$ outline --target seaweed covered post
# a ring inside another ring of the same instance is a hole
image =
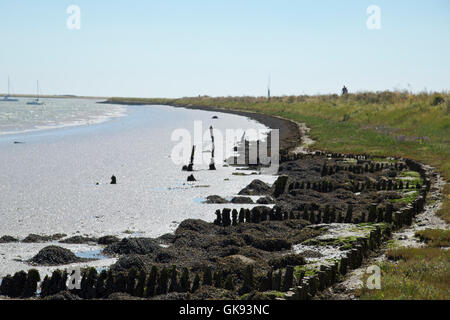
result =
[[[243,208],[241,208],[238,215],[238,219],[239,223],[244,223],[245,219],[245,209]]]
[[[169,287],[168,292],[175,292],[179,291],[178,277],[178,273],[176,267],[176,265],[173,265],[170,271],[170,283]]]
[[[263,279],[261,282],[260,286],[260,290],[263,291],[267,291],[272,290],[273,280],[273,269],[270,269],[267,273],[267,274]]]
[[[114,292],[114,286],[115,278],[111,269],[107,273],[106,279],[105,282],[105,289],[104,296],[108,296],[110,294]]]
[[[347,208],[346,216],[345,219],[345,223],[351,223],[352,221],[353,211],[353,207],[350,203]]]
[[[329,223],[330,219],[330,207],[328,203],[327,205],[325,205],[324,213],[323,218],[323,223]]]
[[[95,294],[97,298],[101,298],[105,296],[106,294],[106,286],[107,272],[106,270],[102,270],[99,275],[96,282],[95,287]]]
[[[238,211],[235,209],[233,209],[232,212],[232,225],[235,226],[238,224],[238,219],[237,221],[238,215]]]
[[[369,222],[375,222],[375,221],[377,217],[377,204],[371,204],[369,208],[368,221]]]
[[[392,223],[392,216],[394,209],[393,205],[392,203],[388,203],[386,207],[385,217],[384,218],[387,223]]]
[[[214,220],[214,224],[220,226],[222,225],[222,217],[221,212],[218,208],[218,211],[217,209],[215,213],[216,215],[216,219]]]
[[[233,291],[234,289],[234,282],[231,274],[229,274],[226,278],[224,286],[225,289],[228,290]]]
[[[160,273],[158,279],[157,283],[156,292],[157,295],[166,294],[168,291],[169,274],[169,270],[167,268],[163,268]]]
[[[293,266],[287,266],[286,269],[283,283],[282,287],[282,291],[286,292],[287,290],[288,292],[293,283],[293,278],[294,280],[293,274],[294,270]]]
[[[210,267],[206,267],[204,270],[203,277],[202,285],[208,286],[212,286],[213,276],[212,277],[212,272]]]
[[[333,205],[332,204],[330,215],[330,221],[328,222],[332,223],[336,222],[336,207]]]
[[[288,183],[288,176],[286,175],[282,175],[284,176],[281,176],[275,181],[274,186],[274,197],[277,198],[285,192],[287,181]]]
[[[243,284],[240,290],[239,294],[241,294],[241,295],[249,292],[253,290],[254,286],[254,279],[253,270],[253,266],[249,265],[247,265],[244,274]]]
[[[144,270],[141,270],[139,273],[137,280],[137,284],[135,290],[134,295],[138,297],[144,297],[145,285],[146,278],[146,274]]]
[[[82,281],[81,285],[81,289],[80,296],[85,299],[91,299],[96,298],[96,294],[95,285],[97,283],[98,275],[96,269],[92,267],[88,271],[87,270],[83,276],[84,281]]]
[[[195,275],[191,289],[191,293],[193,293],[197,291],[199,289],[200,285],[200,277],[198,273],[195,274],[197,275]]]
[[[228,208],[224,208],[222,211],[222,224],[225,228],[226,227],[230,226],[232,222],[230,217],[231,209]]]
[[[113,292],[124,292],[125,294],[127,287],[127,280],[128,280],[127,276],[128,275],[123,272],[120,272],[115,279],[114,283],[114,287]]]
[[[219,270],[217,270],[214,274],[214,278],[213,276],[214,282],[214,287],[218,288],[222,288],[223,286],[222,272]]]
[[[26,281],[25,286],[22,293],[22,297],[26,298],[33,297],[36,295],[37,289],[37,284],[40,280],[40,276],[38,271],[35,269],[30,269],[28,272]]]
[[[182,273],[180,280],[180,292],[189,292],[190,288],[189,272],[188,268],[184,267]]]
[[[58,292],[66,290],[67,288],[66,286],[67,274],[62,272],[62,271],[58,269],[53,272],[51,277],[46,276],[44,279],[43,283],[41,285],[41,297],[44,297],[58,293]]]
[[[193,166],[195,151],[195,145],[193,145],[191,153],[191,156],[189,165],[184,165],[182,169],[184,171],[193,171]]]
[[[132,267],[133,268],[129,269],[127,276],[126,291],[128,293],[131,295],[133,295],[135,291],[135,287],[136,283],[137,272],[136,268]]]
[[[21,296],[23,292],[26,285],[27,277],[27,273],[24,271],[18,271],[20,272],[16,272],[12,278],[9,278],[9,282],[7,285],[6,295],[12,298],[17,298]]]
[[[215,146],[214,141],[213,128],[214,127],[210,126],[210,131],[212,143],[211,160],[210,164],[209,165],[209,170],[216,170],[214,158]]]
[[[157,279],[158,277],[158,269],[156,266],[152,266],[147,282],[146,287],[146,295],[147,297],[151,297],[154,296],[155,292]]]
[[[272,290],[279,291],[281,290],[281,286],[282,272],[283,271],[279,270],[278,271],[273,278]]]

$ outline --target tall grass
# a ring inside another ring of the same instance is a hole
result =
[[[450,254],[447,250],[435,248],[399,248],[387,252],[388,258],[398,260],[396,263],[386,262],[379,264],[381,271],[381,289],[374,289],[363,288],[356,293],[364,300],[418,300],[450,300]]]
[[[429,246],[434,247],[449,247],[450,245],[450,230],[432,229],[428,229],[424,230],[416,231],[415,236],[420,238],[422,242],[423,241],[429,244]]]

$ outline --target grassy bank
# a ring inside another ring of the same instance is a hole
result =
[[[380,290],[361,289],[358,293],[361,299],[368,300],[410,300],[414,299],[427,300],[450,300],[450,283],[448,279],[450,272],[450,254],[448,250],[437,248],[427,248],[400,248],[389,250],[387,253],[388,258],[396,262],[384,262],[379,264],[382,273]]]

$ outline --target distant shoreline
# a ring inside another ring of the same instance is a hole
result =
[[[68,95],[39,95],[39,98],[46,99],[44,98],[54,99],[52,98],[59,99],[80,99],[97,100],[108,99],[108,97],[104,97],[98,96],[100,97],[92,96],[82,96],[72,95],[66,94]],[[37,98],[36,94],[14,94],[9,96],[12,98]],[[1,92],[0,97],[8,95],[6,93],[2,93]]]

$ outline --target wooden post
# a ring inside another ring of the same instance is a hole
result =
[[[210,164],[209,165],[209,170],[216,170],[214,158],[215,146],[214,141],[213,128],[214,127],[210,126],[210,131],[212,142],[211,160]]]
[[[183,166],[182,170],[185,171],[193,171],[193,166],[195,150],[195,145],[193,145],[191,155],[190,162],[188,166]]]

